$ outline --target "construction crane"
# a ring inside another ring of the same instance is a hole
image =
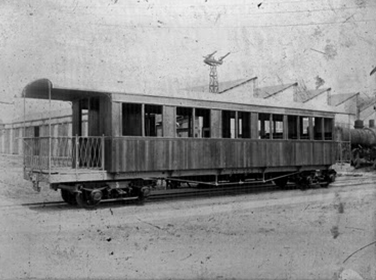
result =
[[[214,58],[214,54],[218,53],[215,50],[213,53],[209,54],[206,56],[204,56],[204,63],[210,66],[210,73],[209,75],[210,79],[209,88],[209,92],[217,93],[219,92],[218,77],[217,70],[217,66],[222,65],[223,63],[224,58],[225,58],[231,53],[229,52],[225,55],[219,58],[218,60]]]

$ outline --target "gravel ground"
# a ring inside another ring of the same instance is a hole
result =
[[[356,251],[376,240],[376,193],[373,174],[356,171],[355,177],[344,172],[330,189],[293,190],[244,195],[151,202],[141,206],[130,204],[104,204],[90,211],[65,205],[39,207],[21,206],[25,203],[60,200],[60,194],[45,187],[39,195],[32,190],[30,184],[22,179],[22,169],[16,157],[1,157],[0,162],[1,173],[0,182],[0,273],[0,279],[338,279],[342,271],[354,270],[365,279],[376,279],[376,246],[372,245]]]

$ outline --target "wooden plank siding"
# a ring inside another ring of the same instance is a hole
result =
[[[162,125],[163,127],[163,136],[166,137],[175,137],[176,127],[176,111],[175,107],[169,106],[163,106],[163,115],[162,113],[163,119]]]
[[[181,171],[187,170],[260,168],[267,167],[279,167],[333,165],[335,157],[335,142],[327,141],[299,141],[273,140],[267,141],[263,140],[241,139],[213,139],[177,138],[173,139],[169,138],[114,137],[112,140],[112,150],[109,154],[110,145],[106,145],[106,155],[112,154],[111,159],[107,163],[111,162],[111,166],[106,167],[107,171],[116,173],[127,172]]]

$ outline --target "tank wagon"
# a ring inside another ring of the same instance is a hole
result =
[[[336,128],[338,135],[338,140],[350,143],[351,151],[349,151],[350,155],[350,162],[355,168],[359,168],[363,165],[373,165],[374,169],[376,166],[376,129],[374,125],[374,121],[370,119],[369,127],[364,127],[363,122],[364,121],[358,120],[355,123],[354,128],[348,128],[340,127]]]
[[[40,191],[39,182],[48,183],[53,190],[60,189],[63,200],[69,203],[89,207],[97,204],[103,199],[142,199],[149,194],[156,178],[165,180],[172,189],[182,182],[192,182],[217,186],[223,184],[239,183],[248,180],[274,181],[277,186],[284,187],[288,181],[292,181],[303,187],[308,187],[314,184],[326,186],[334,180],[335,172],[329,168],[336,160],[336,142],[334,138],[334,113],[322,110],[311,110],[289,107],[249,104],[160,96],[92,91],[54,87],[48,79],[42,79],[28,84],[23,91],[24,98],[32,98],[68,101],[72,102],[72,137],[41,137],[37,135],[24,138],[24,178],[33,182],[33,187]],[[87,128],[83,134],[82,123],[84,113],[87,115]]]

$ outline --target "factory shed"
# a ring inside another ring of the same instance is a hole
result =
[[[308,102],[313,105],[323,106],[321,105],[324,104],[330,105],[331,88],[323,88],[325,89],[305,90],[299,90],[297,93],[295,101],[301,103],[308,103]]]
[[[364,120],[363,121],[366,126],[368,124],[370,120],[374,120],[376,117],[376,113],[375,109],[376,103],[376,99],[373,97],[364,96],[360,96],[359,99],[358,103],[359,117],[360,120]]]
[[[347,126],[351,123],[354,123],[355,119],[359,118],[358,104],[359,92],[355,93],[346,93],[338,94],[330,96],[330,105],[341,111],[348,113],[346,114],[336,114],[336,124],[340,126]]]
[[[348,104],[357,104],[357,100],[360,93],[358,92],[354,93],[338,94],[330,96],[330,102],[329,102],[331,106],[335,106],[336,107]]]
[[[248,92],[249,96],[253,96],[256,86],[257,77],[252,77],[250,78],[238,79],[229,81],[219,82],[219,90],[218,94],[220,94],[231,91],[231,92],[235,92],[239,90],[243,92]],[[206,93],[209,92],[209,86],[207,85],[198,85],[200,86],[195,86],[182,89],[186,91],[197,92],[202,92]]]
[[[256,89],[255,92],[254,97],[259,98],[267,99],[272,98],[277,100],[282,98],[285,100],[289,100],[293,101],[296,94],[297,87],[298,83],[292,83],[288,84],[284,84],[272,86],[262,87]]]

